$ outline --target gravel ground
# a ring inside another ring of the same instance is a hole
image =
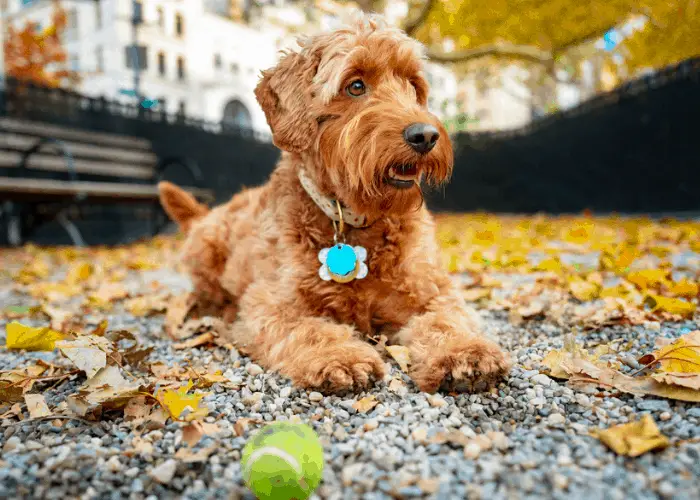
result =
[[[137,318],[122,312],[109,315],[110,328],[139,332],[144,343],[156,348],[150,359],[170,364],[187,360],[195,364],[226,357],[226,376],[241,383],[241,391],[226,390],[215,384],[205,401],[211,412],[207,420],[219,426],[218,435],[203,437],[196,449],[216,448],[208,460],[192,463],[173,458],[182,438],[181,423],[172,423],[141,436],[153,444],[152,454],[129,451],[135,432],[120,416],[94,423],[78,420],[38,420],[20,423],[13,419],[0,420],[0,498],[124,498],[158,500],[170,498],[254,498],[242,484],[239,459],[250,431],[237,438],[233,425],[245,418],[269,421],[292,418],[311,423],[320,435],[325,448],[326,465],[323,482],[313,498],[335,499],[426,498],[470,498],[499,499],[532,498],[605,499],[700,498],[700,406],[673,401],[607,393],[575,391],[539,372],[537,363],[550,349],[562,347],[563,336],[571,331],[546,322],[530,321],[515,327],[503,313],[482,312],[488,329],[518,360],[509,378],[490,393],[454,396],[421,394],[393,363],[388,377],[368,393],[325,397],[318,393],[294,389],[286,379],[266,373],[247,359],[223,348],[176,351],[162,336],[162,316]],[[590,435],[589,429],[627,422],[649,412],[673,445],[660,452],[652,452],[633,459],[619,457]],[[665,324],[658,330],[635,327],[611,327],[588,333],[578,332],[578,340],[590,346],[620,338],[631,343],[633,357],[649,350],[659,335],[673,338],[698,328],[695,323]],[[54,360],[58,353],[20,353],[4,351],[0,357],[0,370],[24,366],[32,360]],[[60,385],[47,394],[48,405],[56,404],[83,382],[79,380]],[[371,393],[380,403],[367,414],[357,414],[352,404]],[[29,306],[28,300],[0,288],[0,303]],[[187,286],[180,276],[161,274],[158,279],[172,287]],[[464,436],[481,445],[459,445]]]

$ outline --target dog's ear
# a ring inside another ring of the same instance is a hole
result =
[[[209,211],[208,207],[200,203],[189,193],[169,182],[165,181],[160,181],[158,185],[159,196],[161,204],[168,215],[173,221],[177,223],[184,232],[188,231],[193,221],[205,216]]]
[[[301,152],[308,149],[315,138],[318,128],[317,123],[310,111],[311,103],[310,88],[318,67],[319,61],[313,54],[288,53],[279,61],[278,66],[262,72],[262,78],[255,90],[255,95],[265,114],[268,124],[272,130],[274,143],[281,149],[292,152]]]

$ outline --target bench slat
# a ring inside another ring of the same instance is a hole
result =
[[[150,167],[119,163],[103,162],[93,160],[77,159],[74,158],[73,165],[77,173],[142,179],[152,179],[154,175],[154,168]],[[31,156],[26,167],[30,169],[61,172],[68,172],[66,162],[63,156],[48,155],[36,153]],[[16,152],[0,151],[0,168],[18,168],[23,154]]]
[[[86,193],[88,197],[103,198],[126,201],[131,200],[153,200],[158,198],[158,188],[153,185],[123,184],[83,181],[76,182],[42,179],[32,179],[0,177],[0,193],[15,194],[32,194],[44,197],[71,197],[81,193]],[[211,191],[192,187],[182,187],[186,190],[202,200],[211,201],[213,197]]]
[[[153,165],[157,162],[157,158],[155,154],[151,152],[142,150],[132,150],[103,146],[92,145],[70,141],[64,141],[74,158],[83,156],[93,158],[98,158],[113,161],[118,161],[130,163]],[[35,136],[31,136],[11,134],[7,134],[0,130],[0,148],[15,150],[27,151],[36,144],[40,139]],[[48,144],[42,145],[41,152],[48,154],[59,154],[59,148],[54,145]]]
[[[43,122],[29,121],[24,119],[20,120],[11,118],[0,118],[0,128],[9,131],[37,136],[48,137],[64,140],[73,140],[79,142],[98,144],[109,146],[136,149],[150,150],[151,145],[148,139],[97,132],[88,131],[79,129],[47,124]]]

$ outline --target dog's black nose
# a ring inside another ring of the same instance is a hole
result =
[[[423,154],[428,152],[433,149],[439,137],[439,132],[434,126],[422,123],[415,123],[408,126],[404,131],[404,140],[417,152]]]

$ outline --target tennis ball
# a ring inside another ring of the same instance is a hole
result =
[[[308,498],[320,483],[323,469],[323,449],[316,434],[311,427],[304,424],[295,424],[287,422],[277,422],[265,426],[249,441],[244,449],[241,463],[243,478],[247,485],[260,500],[303,500]]]

